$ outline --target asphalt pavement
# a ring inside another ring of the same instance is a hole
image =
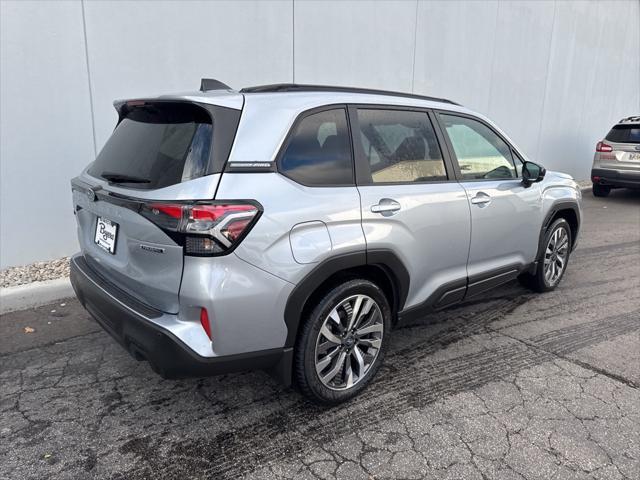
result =
[[[621,190],[599,200],[585,192],[583,232],[560,288],[539,296],[513,282],[489,294],[394,331],[385,363],[374,382],[359,398],[339,407],[321,408],[310,404],[293,390],[281,386],[262,371],[208,378],[176,381],[161,380],[145,363],[136,362],[91,320],[75,299],[0,317],[0,478],[127,479],[166,478],[339,479],[640,479],[640,193]]]

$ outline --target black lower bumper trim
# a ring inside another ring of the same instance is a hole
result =
[[[593,168],[591,172],[592,183],[607,186],[640,189],[640,172],[623,172],[618,170],[600,169]]]
[[[238,371],[261,369],[287,373],[286,363],[291,359],[291,350],[282,348],[218,357],[203,357],[197,354],[171,333],[148,319],[154,317],[147,314],[155,312],[149,307],[145,307],[143,314],[138,314],[132,299],[105,282],[100,276],[91,269],[83,257],[77,256],[71,259],[70,280],[80,302],[102,327],[128,351],[136,360],[146,360],[157,373],[166,378],[182,378],[214,375]],[[290,379],[282,378],[283,383],[290,383]]]

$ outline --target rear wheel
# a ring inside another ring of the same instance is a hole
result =
[[[608,196],[611,190],[611,187],[609,186],[597,184],[593,184],[592,189],[593,195],[597,197],[604,197]]]
[[[563,218],[559,218],[553,222],[546,232],[543,241],[544,248],[539,256],[537,269],[535,274],[524,274],[519,277],[521,283],[527,287],[539,292],[547,292],[555,289],[560,282],[566,270],[570,254],[572,242],[570,224]]]
[[[314,401],[325,404],[336,404],[352,398],[365,388],[380,367],[391,323],[391,311],[385,295],[377,285],[365,279],[353,279],[330,289],[304,321],[295,349],[294,368],[296,383],[305,395]]]

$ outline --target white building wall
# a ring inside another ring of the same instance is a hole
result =
[[[80,3],[62,2],[4,2],[0,2],[0,268],[63,256],[73,251],[77,245],[69,182],[72,175],[81,170],[94,155],[91,112],[81,8]]]
[[[592,2],[566,1],[311,1],[305,0],[212,2],[40,1],[0,0],[1,42],[0,95],[0,268],[68,255],[77,249],[68,180],[79,172],[103,145],[116,122],[113,99],[196,89],[201,77],[215,77],[235,87],[265,83],[288,82],[350,85],[407,91],[450,98],[491,117],[533,158],[550,168],[568,171],[578,179],[588,178],[594,145],[619,118],[640,113],[640,0]]]

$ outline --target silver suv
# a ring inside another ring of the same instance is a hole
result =
[[[114,102],[120,118],[114,132],[94,162],[71,182],[81,250],[71,261],[72,282],[79,300],[95,319],[137,359],[148,361],[153,369],[167,378],[206,375],[246,369],[265,369],[318,402],[331,404],[349,399],[365,388],[379,369],[392,328],[464,300],[516,278],[539,292],[553,290],[562,279],[581,224],[580,190],[569,175],[548,171],[530,161],[493,122],[449,100],[383,91],[287,84],[254,87],[235,91],[217,81],[204,80],[200,92]]]
[[[640,116],[633,116],[620,120],[609,132],[603,141],[597,142],[591,174],[593,186],[593,194],[598,197],[608,196],[612,188],[621,187],[640,189]]]

